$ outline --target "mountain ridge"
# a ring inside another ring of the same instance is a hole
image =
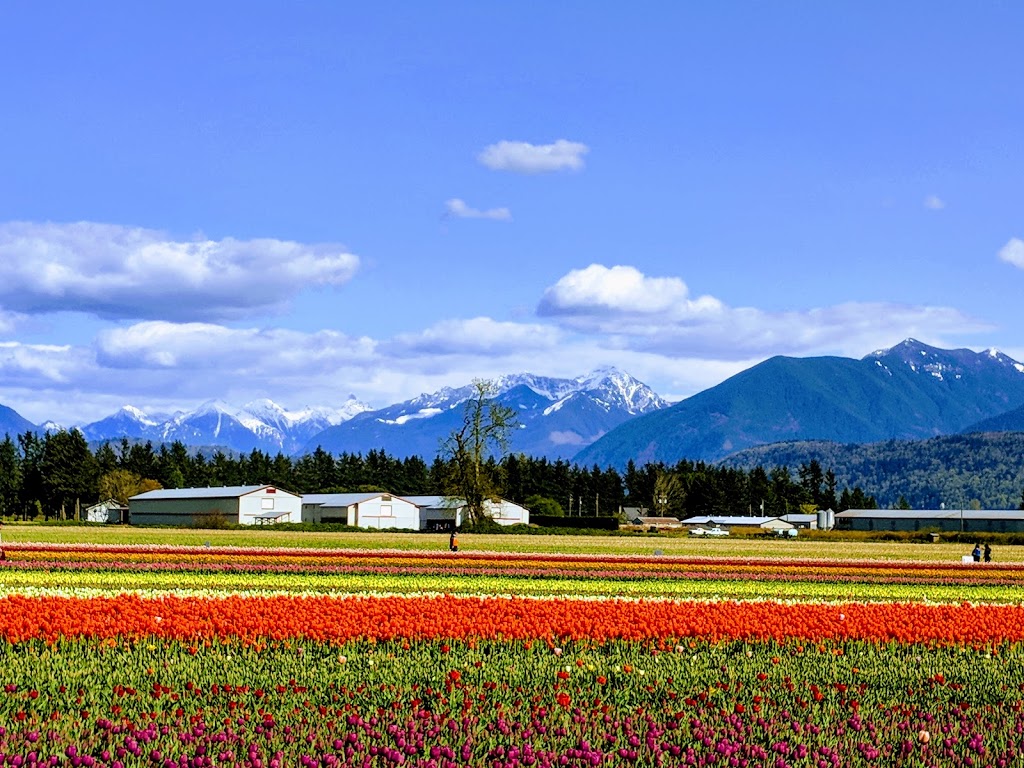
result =
[[[717,461],[739,450],[770,443],[794,440],[831,440],[843,443],[867,443],[890,439],[920,439],[959,432],[970,425],[1024,405],[1024,365],[996,351],[942,350],[909,338],[894,347],[870,353],[860,360],[832,356],[807,358],[773,357],[666,409],[640,416],[617,428],[577,453],[574,461],[623,467],[628,460],[673,463],[681,459]]]

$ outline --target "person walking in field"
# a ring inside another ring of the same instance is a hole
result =
[[[987,542],[984,547],[983,554],[983,560],[987,563],[991,562],[991,547]]]
[[[980,562],[982,555],[980,544],[976,543],[974,548],[972,552],[972,557],[974,562]]]
[[[450,551],[454,552],[458,552],[458,545],[457,530],[453,529],[450,536],[450,541],[449,545]]]

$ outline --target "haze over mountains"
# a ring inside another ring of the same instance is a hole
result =
[[[681,459],[716,461],[747,448],[788,441],[830,441],[847,445],[886,440],[916,440],[965,432],[1024,430],[1024,365],[996,351],[942,350],[909,339],[890,349],[877,351],[859,360],[838,357],[772,358],[673,406],[630,375],[609,367],[571,380],[523,374],[507,375],[493,382],[497,401],[514,409],[519,422],[510,447],[515,452],[604,466],[659,461],[671,464]],[[339,408],[310,408],[291,412],[266,399],[237,408],[212,400],[193,411],[161,417],[127,406],[106,419],[80,427],[89,441],[140,439],[246,452],[257,449],[270,453],[302,454],[320,447],[332,453],[364,453],[379,448],[396,457],[419,455],[430,461],[445,437],[462,421],[462,404],[475,393],[472,385],[444,389],[375,411],[352,397]],[[10,409],[0,405],[0,431],[12,434],[39,429]]]

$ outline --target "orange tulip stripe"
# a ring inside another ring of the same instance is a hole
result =
[[[246,640],[299,638],[338,643],[358,638],[380,639],[501,638],[520,640],[552,639],[633,640],[700,638],[711,640],[867,640],[876,642],[994,644],[1024,640],[1024,606],[939,606],[901,603],[828,605],[760,602],[587,601],[564,599],[425,597],[256,597],[194,598],[169,596],[157,599],[122,595],[108,598],[38,597],[9,596],[0,600],[0,636],[13,643],[39,637],[52,643],[62,637],[154,637],[183,640],[195,638],[241,638]]]

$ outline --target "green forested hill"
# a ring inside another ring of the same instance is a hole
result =
[[[839,486],[858,486],[875,497],[880,507],[896,507],[902,497],[915,509],[937,508],[944,503],[947,508],[1017,508],[1021,503],[1024,490],[1024,431],[943,436],[920,441],[894,440],[864,444],[844,444],[822,441],[799,441],[760,446],[736,453],[721,462],[725,466],[747,469],[757,466],[786,466],[793,470],[814,460],[835,473]]]

